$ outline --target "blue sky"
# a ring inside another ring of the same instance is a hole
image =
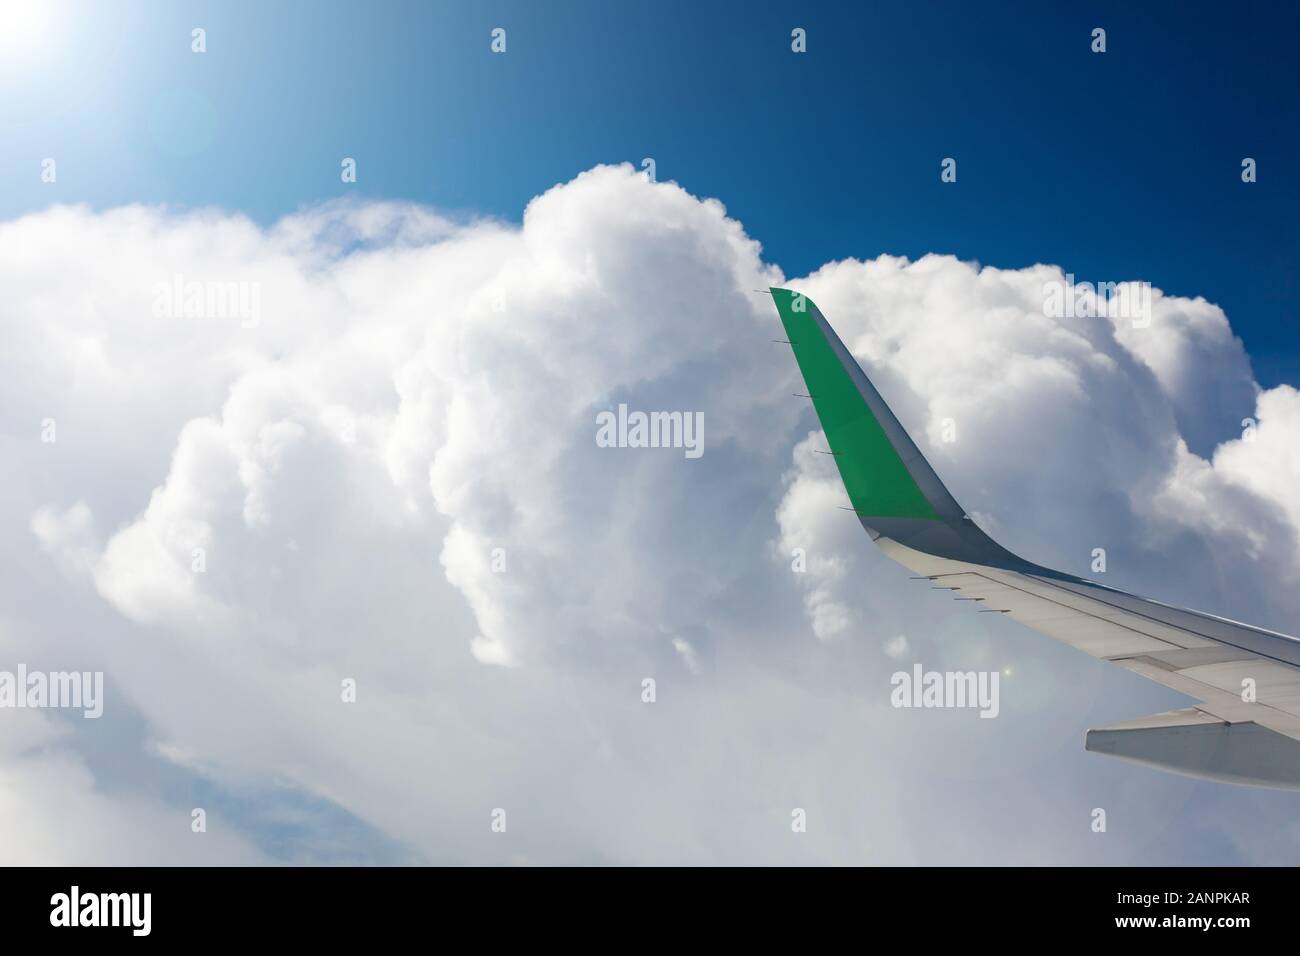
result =
[[[1069,10],[1055,4],[523,3],[444,3],[423,1],[364,4],[271,2],[73,4],[56,9],[29,55],[32,70],[23,83],[1,85],[0,217],[43,208],[54,200],[109,206],[133,201],[222,206],[268,222],[305,204],[343,194],[414,199],[448,210],[518,219],[529,198],[595,164],[655,158],[658,177],[721,200],[790,276],[834,258],[945,252],[1006,268],[1051,261],[1091,282],[1143,278],[1171,293],[1204,296],[1223,306],[1252,357],[1261,385],[1300,380],[1295,328],[1300,287],[1300,191],[1288,165],[1300,150],[1295,101],[1300,69],[1288,51],[1300,14],[1292,4],[1201,5],[1195,4],[1092,4]],[[57,185],[39,183],[39,162],[50,155],[60,162]],[[359,160],[358,184],[339,182],[341,157]],[[1242,184],[1239,165],[1246,155],[1259,163],[1259,182]],[[190,53],[189,30],[207,29],[209,53]],[[958,159],[958,183],[939,183],[940,160]],[[489,30],[507,29],[507,55],[489,52]],[[790,30],[807,29],[808,53],[790,52]],[[1094,26],[1107,29],[1107,53],[1089,51]]]

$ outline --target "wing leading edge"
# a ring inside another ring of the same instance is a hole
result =
[[[1087,731],[1085,749],[1200,778],[1257,786],[1300,790],[1300,641],[1289,636],[1150,600],[1028,562],[997,544],[964,513],[817,307],[805,296],[787,289],[770,289],[853,509],[876,544],[893,560],[971,600],[983,611],[999,611],[1033,629],[1197,699],[1195,707]]]

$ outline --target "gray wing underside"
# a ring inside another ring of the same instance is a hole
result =
[[[870,528],[878,546],[892,559],[968,601],[980,611],[1001,614],[1097,658],[1106,660],[1197,700],[1195,707],[1087,731],[1086,749],[1198,777],[1248,785],[1300,789],[1300,642],[1289,636],[1168,605],[1020,561],[981,564],[917,550]]]

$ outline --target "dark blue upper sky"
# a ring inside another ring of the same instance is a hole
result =
[[[942,4],[529,2],[222,2],[188,4],[142,2],[69,6],[52,14],[22,82],[0,84],[0,217],[76,200],[102,207],[133,201],[221,205],[267,222],[303,204],[344,194],[415,199],[440,207],[518,219],[528,198],[596,163],[655,159],[658,177],[721,200],[789,276],[802,274],[832,258],[944,252],[1008,268],[1046,260],[1090,281],[1145,279],[1174,294],[1203,295],[1223,306],[1248,347],[1261,383],[1300,382],[1298,217],[1300,192],[1291,164],[1300,153],[1300,68],[1293,53],[1300,13],[1296,4],[1087,3]],[[359,183],[340,183],[339,160],[358,158]],[[190,53],[190,29],[207,29],[209,53]],[[489,30],[507,28],[507,54],[489,52]],[[958,183],[940,183],[940,160],[958,159]],[[58,159],[58,183],[39,182],[40,161]],[[807,29],[808,53],[790,52],[792,28]],[[1258,160],[1259,182],[1241,183],[1241,160]],[[1107,29],[1107,53],[1090,52],[1092,28]]]

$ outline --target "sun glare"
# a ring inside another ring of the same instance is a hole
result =
[[[48,20],[49,6],[45,0],[0,0],[0,49],[7,55],[14,55],[33,50],[42,40]]]

